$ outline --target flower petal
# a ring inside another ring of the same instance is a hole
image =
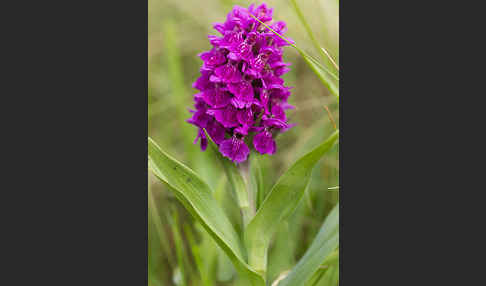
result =
[[[248,146],[244,143],[244,141],[233,136],[232,138],[225,140],[220,144],[220,148],[219,149],[222,154],[226,157],[230,158],[233,162],[239,163],[244,161],[248,158],[249,150]]]
[[[253,144],[255,148],[259,153],[264,154],[269,154],[271,155],[275,153],[276,149],[276,144],[272,137],[272,134],[268,131],[264,130],[266,131],[261,132],[254,136],[253,140]]]
[[[195,145],[199,139],[201,139],[200,144],[201,150],[204,151],[206,150],[208,143],[207,139],[204,132],[202,128],[199,128],[197,137],[196,138],[194,142]]]
[[[209,109],[206,113],[210,115],[214,116],[214,118],[226,128],[230,128],[235,127],[239,125],[237,118],[237,109],[230,105],[223,109]]]

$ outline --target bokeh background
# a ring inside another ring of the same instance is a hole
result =
[[[236,5],[248,7],[252,2],[260,5],[261,1],[199,0],[148,0],[148,119],[149,135],[167,152],[200,174],[215,191],[215,197],[221,202],[236,228],[241,229],[239,213],[219,162],[214,159],[209,148],[206,152],[201,152],[198,144],[193,144],[198,129],[184,121],[191,116],[187,110],[193,106],[192,96],[197,91],[191,87],[199,75],[199,69],[202,63],[197,54],[210,48],[207,34],[218,34],[212,27],[212,23],[224,21],[228,12]],[[171,193],[149,173],[149,215],[148,244],[149,285],[245,285],[237,276],[230,262]],[[339,129],[339,113],[336,98],[325,89],[316,76],[292,47],[285,47],[284,60],[292,63],[291,71],[284,76],[287,86],[294,86],[288,102],[297,108],[288,111],[289,122],[298,123],[295,127],[277,137],[277,152],[272,156],[264,156],[261,163],[265,171],[265,187],[268,192],[281,174],[298,158],[324,140],[335,129],[332,118]],[[299,207],[287,222],[283,223],[270,248],[268,278],[271,282],[281,273],[291,268],[303,254],[312,241],[328,212],[339,199],[339,190],[327,189],[339,185],[339,171],[338,146],[335,146],[315,168],[310,185]],[[299,5],[319,42],[339,64],[339,0],[300,0]],[[265,1],[274,11],[274,19],[287,21],[288,31],[285,35],[295,41],[297,45],[330,67],[330,62],[317,52],[289,0]],[[329,285],[324,280],[321,285]]]

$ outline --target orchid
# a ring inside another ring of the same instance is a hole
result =
[[[256,6],[252,4],[247,8],[235,6],[224,23],[216,23],[212,26],[221,36],[210,35],[209,40],[213,47],[210,51],[206,51],[199,54],[203,64],[200,70],[201,75],[192,86],[201,92],[194,94],[195,110],[190,110],[193,115],[186,121],[198,127],[196,142],[200,141],[201,150],[205,150],[207,146],[207,138],[202,130],[206,129],[207,133],[218,146],[222,155],[237,163],[247,161],[251,144],[258,153],[273,155],[276,151],[275,135],[292,127],[287,121],[285,110],[294,108],[286,102],[290,94],[290,87],[285,86],[281,76],[290,70],[283,60],[283,47],[289,45],[258,21],[268,23],[272,29],[282,33],[286,31],[286,25],[284,21],[272,22],[273,9],[264,4]]]
[[[332,115],[339,110],[339,42],[332,43],[314,34],[306,20],[315,9],[309,5],[305,17],[296,0],[274,2],[275,10],[264,3],[247,7],[234,6],[223,21],[212,24],[215,34],[207,36],[211,47],[203,51],[208,40],[195,27],[195,21],[176,22],[187,19],[192,7],[193,19],[218,6],[226,9],[228,1],[206,1],[205,10],[195,5],[187,5],[187,0],[164,6],[161,21],[165,23],[163,31],[164,53],[153,52],[154,71],[164,70],[163,74],[151,77],[153,113],[148,115],[152,134],[148,137],[149,197],[149,285],[204,285],[295,286],[312,285],[339,286],[339,151],[339,127]],[[315,50],[312,55],[301,48],[302,36],[295,33],[300,29],[287,16],[294,11]],[[288,31],[286,22],[273,20],[277,14],[288,21],[292,34],[300,46],[284,35]],[[283,59],[283,51],[298,67],[289,73],[291,64]],[[200,37],[199,46],[186,46],[192,37]],[[331,29],[330,22],[323,19],[316,28]],[[200,17],[197,25],[210,28],[211,24]],[[159,32],[154,32],[154,42],[148,42],[157,47]],[[301,127],[283,135],[279,135],[295,126],[296,121]],[[339,7],[334,2],[325,4],[326,9]],[[291,113],[289,98],[298,109]],[[186,88],[192,84],[195,91],[191,93]],[[191,61],[197,53],[201,61]],[[327,14],[339,17],[336,10]],[[294,9],[285,9],[289,1]],[[186,107],[191,104],[189,119]],[[323,43],[330,49],[330,54],[324,49]],[[166,70],[158,65],[168,63]],[[325,102],[317,99],[322,96],[327,97]],[[180,8],[172,16],[172,8]]]

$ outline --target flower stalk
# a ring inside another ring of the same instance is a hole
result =
[[[238,165],[238,168],[245,187],[243,188],[244,192],[241,192],[241,199],[244,205],[240,206],[242,213],[243,219],[243,223],[245,227],[251,220],[254,216],[256,211],[255,198],[255,193],[252,187],[250,176],[250,160]]]

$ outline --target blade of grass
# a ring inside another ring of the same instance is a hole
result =
[[[323,58],[329,58],[332,63],[333,63],[337,70],[339,70],[339,68],[335,65],[334,61],[327,52],[322,48],[309,25],[304,16],[302,11],[299,6],[295,0],[290,0],[299,19],[303,25],[313,44],[315,48],[316,48]]]
[[[339,71],[339,67],[329,53],[324,47],[321,47],[322,51],[326,54],[331,62],[338,71]]]
[[[189,225],[185,224],[184,227],[184,231],[188,240],[195,263],[198,271],[201,278],[202,286],[212,286],[214,285],[211,280],[210,274],[207,268],[205,268],[209,265],[206,265],[201,252],[202,252],[200,245],[198,245],[194,237],[193,232]]]
[[[331,79],[330,80],[327,74],[323,72],[322,71],[316,63],[309,58],[307,56],[303,55],[304,60],[318,77],[323,85],[335,96],[339,99],[339,89],[334,82],[333,83]]]
[[[149,204],[148,229],[148,267],[149,285],[154,286],[165,285],[170,278],[169,270],[174,268],[175,264],[171,249],[168,243],[168,235],[163,227],[159,213],[155,207],[151,207],[151,199],[153,202],[151,185],[149,182],[148,190],[149,188],[148,199]],[[159,267],[163,265],[166,267]]]
[[[149,213],[157,234],[161,246],[164,251],[167,255],[167,258],[171,267],[174,268],[174,263],[172,260],[172,256],[170,255],[171,251],[166,239],[168,237],[162,225],[160,215],[159,217],[159,212],[154,200],[152,188],[149,185],[148,196],[148,207]]]
[[[252,17],[267,28],[273,33],[275,34],[283,40],[285,41],[291,46],[298,51],[300,55],[307,58],[313,62],[320,68],[327,72],[330,75],[336,80],[339,81],[339,80],[338,76],[337,76],[324,66],[316,59],[309,54],[305,52],[300,48],[283,36],[281,35],[266,24],[253,15],[251,15]]]
[[[298,53],[302,56],[305,61],[313,71],[332,94],[339,98],[339,89],[336,85],[332,80],[333,79],[339,82],[339,77],[332,73],[329,69],[322,65],[314,58],[291,42],[254,16],[252,14],[251,16],[267,28],[272,32],[285,41],[291,46],[296,49]]]
[[[311,212],[314,210],[313,206],[311,193],[310,188],[310,184],[308,184],[305,189],[304,193],[305,201],[307,206]]]
[[[177,261],[177,267],[179,268],[181,276],[181,285],[188,285],[187,280],[188,275],[184,258],[185,253],[182,237],[179,230],[180,223],[178,214],[174,207],[172,215],[168,217],[174,238],[174,242],[175,246]]]

